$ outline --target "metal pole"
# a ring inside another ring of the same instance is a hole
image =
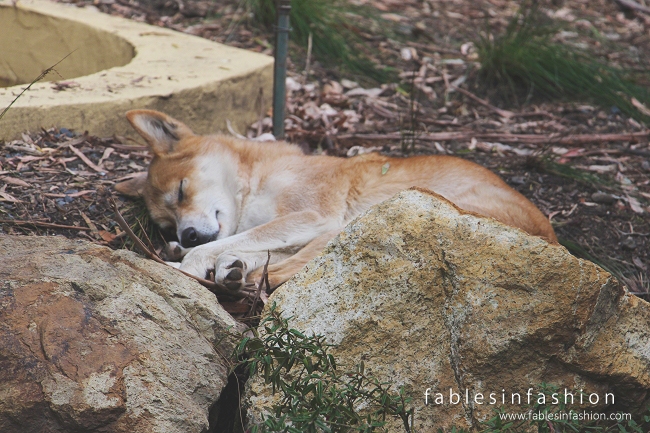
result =
[[[288,48],[288,37],[290,29],[290,15],[291,5],[290,0],[277,0],[277,16],[276,39],[275,55],[274,78],[273,107],[273,135],[279,140],[284,139],[284,125],[286,98],[286,64]]]

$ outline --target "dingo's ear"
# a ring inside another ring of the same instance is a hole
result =
[[[115,190],[122,194],[133,197],[140,197],[143,195],[144,191],[147,181],[147,172],[141,172],[143,173],[138,173],[135,177],[119,183],[114,186]]]
[[[171,152],[179,141],[186,137],[195,135],[189,128],[181,122],[160,112],[152,110],[131,110],[126,113],[126,117],[134,128],[148,143],[155,154],[163,154]]]

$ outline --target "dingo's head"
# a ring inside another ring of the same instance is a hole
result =
[[[134,110],[127,113],[127,118],[136,131],[146,140],[153,155],[148,172],[116,185],[115,189],[123,194],[143,197],[153,220],[163,228],[174,228],[181,244],[185,247],[192,247],[234,234],[236,227],[236,160],[216,138],[195,135],[186,125],[160,112],[149,110]]]

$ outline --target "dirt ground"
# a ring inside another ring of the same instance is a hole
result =
[[[450,154],[473,160],[495,171],[548,215],[562,243],[576,255],[593,260],[623,280],[634,294],[647,298],[650,290],[650,132],[644,125],[621,114],[617,107],[600,107],[579,102],[556,102],[533,99],[521,105],[510,104],[475,84],[476,56],[470,43],[487,24],[495,32],[502,30],[517,8],[518,2],[501,0],[353,0],[373,13],[360,18],[370,28],[390,28],[387,34],[360,32],[365,38],[369,55],[382,64],[395,68],[401,79],[381,86],[311,59],[307,74],[305,49],[292,47],[288,87],[287,137],[309,153],[324,153],[344,157],[371,150],[402,156],[413,154]],[[108,200],[115,182],[146,169],[149,156],[143,143],[134,143],[121,137],[98,138],[61,128],[23,134],[23,139],[0,144],[0,233],[61,235],[84,238],[113,247],[123,247],[126,237],[117,224]],[[272,32],[254,25],[241,3],[233,0],[95,0],[75,2],[81,7],[96,7],[105,12],[176,29],[249,50],[271,53]],[[577,45],[610,62],[640,72],[647,70],[650,39],[650,15],[622,10],[614,0],[569,0],[544,3],[544,12],[570,29],[558,32],[557,39],[563,43]],[[146,225],[142,204],[116,196],[125,218],[137,226],[138,217]],[[251,137],[271,130],[270,116],[240,132]],[[150,233],[156,247],[160,247],[160,236]]]

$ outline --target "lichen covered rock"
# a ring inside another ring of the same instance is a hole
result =
[[[149,432],[182,433],[207,431],[210,407],[217,401],[227,381],[228,370],[226,357],[232,353],[233,342],[230,333],[237,329],[237,324],[219,305],[213,295],[192,280],[169,268],[125,250],[115,251],[85,242],[52,237],[0,236],[0,414],[0,431],[7,433],[91,431],[142,433]]]
[[[615,278],[593,263],[573,257],[566,249],[490,219],[466,213],[436,194],[419,190],[408,190],[373,208],[356,220],[299,274],[279,289],[270,299],[297,330],[327,336],[327,341],[338,346],[332,351],[343,366],[351,367],[362,361],[379,378],[405,388],[413,399],[417,431],[431,432],[452,426],[473,427],[494,415],[493,410],[502,404],[502,393],[513,412],[522,409],[530,386],[536,399],[541,382],[553,383],[570,392],[580,389],[599,396],[598,404],[568,405],[575,409],[636,411],[650,402],[650,305],[628,293]],[[253,421],[270,406],[270,390],[258,379],[250,382],[248,400]],[[511,403],[512,393],[520,393],[523,404]],[[436,392],[444,396],[444,404],[434,404]],[[614,396],[615,404],[604,404],[605,395]],[[450,397],[450,391],[461,396],[455,405]],[[403,431],[396,422],[390,431]],[[489,404],[491,393],[498,404]],[[424,394],[429,389],[428,406]]]

